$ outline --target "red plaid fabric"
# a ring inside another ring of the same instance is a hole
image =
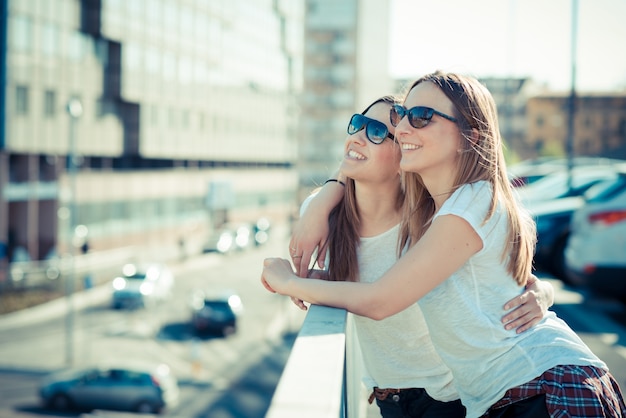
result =
[[[626,418],[626,408],[622,394],[618,384],[610,373],[596,367],[584,366],[565,365],[552,368],[530,382],[508,390],[503,398],[491,407],[490,410],[503,408],[516,402],[535,396],[545,394],[546,406],[551,418],[603,417]],[[489,417],[489,411],[482,416]]]

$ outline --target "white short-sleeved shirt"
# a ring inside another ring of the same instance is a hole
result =
[[[427,326],[418,304],[415,303],[402,312],[379,321],[356,315],[353,318],[365,369],[366,374],[363,378],[364,385],[370,389],[376,386],[382,388],[423,388],[433,398],[439,401],[446,402],[460,399],[452,382],[452,374],[437,353],[430,339]],[[397,252],[399,224],[378,236],[361,238],[357,254],[360,275],[359,280],[363,282],[372,282],[380,278],[397,261]],[[301,208],[301,215],[310,202],[313,195],[303,201]]]
[[[460,187],[444,204],[435,216],[456,215],[466,220],[482,238],[483,248],[470,259],[463,267],[421,299],[419,303],[429,327],[431,338],[439,354],[452,371],[456,387],[466,408],[468,417],[478,417],[502,397],[507,390],[530,381],[547,370],[558,365],[593,365],[607,370],[605,363],[600,360],[567,325],[552,312],[548,312],[540,323],[522,334],[518,334],[513,330],[506,331],[501,323],[501,318],[505,313],[503,307],[506,302],[525,291],[506,270],[506,261],[502,259],[503,249],[508,238],[506,214],[499,205],[490,219],[484,222],[492,197],[492,188],[488,182],[482,181]]]
[[[356,315],[353,317],[367,375],[364,379],[365,385],[370,388],[376,386],[383,388],[424,388],[431,398],[445,402],[457,400],[459,396],[452,383],[452,374],[437,353],[431,341],[427,325],[417,302],[401,312],[379,321]],[[358,254],[358,262],[361,282],[372,282],[380,278],[397,261],[397,252],[399,224],[391,229],[375,237],[361,238]]]

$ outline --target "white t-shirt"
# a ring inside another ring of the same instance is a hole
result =
[[[380,321],[376,321],[365,317],[351,314],[353,319],[366,373],[362,380],[369,391],[375,386],[382,388],[423,388],[432,398],[446,403],[460,398],[452,383],[452,374],[437,353],[430,339],[427,326],[418,304],[416,303],[403,311]],[[399,234],[399,224],[375,237],[362,238],[357,251],[360,278],[361,282],[372,282],[380,278],[397,260],[397,249]],[[304,213],[315,193],[302,202],[300,213]]]
[[[374,385],[383,388],[424,388],[433,399],[446,402],[459,399],[459,395],[453,387],[451,371],[444,364],[432,344],[427,326],[418,304],[414,304],[403,311],[379,321],[356,315],[353,318],[367,376],[363,379],[366,386],[371,389]],[[375,237],[362,238],[357,253],[361,282],[372,282],[380,278],[397,261],[397,252],[399,224],[389,230]]]
[[[506,213],[499,206],[488,221],[483,223],[492,198],[492,188],[488,182],[483,181],[460,187],[444,204],[435,217],[453,214],[466,220],[474,229],[483,241],[483,248],[469,260],[463,267],[421,299],[419,303],[429,327],[431,338],[439,354],[452,371],[456,387],[467,410],[467,417],[478,417],[502,397],[507,390],[530,381],[547,370],[558,365],[593,365],[607,370],[605,363],[600,360],[567,325],[552,312],[548,312],[539,324],[521,334],[516,334],[515,330],[506,331],[501,323],[501,318],[505,313],[503,307],[506,302],[524,291],[506,270],[506,261],[502,261],[502,251],[508,238]]]

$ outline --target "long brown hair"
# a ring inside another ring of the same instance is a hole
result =
[[[491,184],[493,191],[490,207],[484,222],[490,219],[496,209],[498,202],[502,204],[508,218],[508,239],[502,255],[503,261],[507,261],[507,269],[519,284],[525,284],[532,269],[532,262],[536,240],[535,226],[530,216],[518,203],[507,174],[495,103],[491,94],[477,79],[462,75],[438,71],[422,77],[413,83],[409,91],[420,83],[431,82],[439,88],[454,105],[454,116],[459,120],[458,125],[463,139],[458,157],[457,171],[453,191],[462,185],[484,180]],[[415,244],[426,231],[435,213],[434,201],[426,189],[420,176],[416,173],[404,172],[401,177],[406,196],[400,237],[401,249],[407,243]]]
[[[359,281],[357,250],[360,243],[359,229],[360,225],[360,218],[356,201],[355,182],[352,178],[347,178],[345,184],[344,198],[331,212],[329,216],[329,263],[329,280],[336,281]],[[391,106],[398,102],[393,96],[385,96],[376,100],[364,109],[360,114],[365,114],[370,108],[379,103],[384,103]],[[400,192],[396,204],[398,209],[402,207],[404,195]]]

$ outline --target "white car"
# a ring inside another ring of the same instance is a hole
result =
[[[604,166],[587,166],[575,167],[571,173],[571,188],[569,182],[570,173],[564,170],[553,172],[534,182],[528,185],[516,188],[517,193],[521,201],[525,204],[531,204],[538,201],[542,201],[558,199],[575,196],[580,196],[596,184],[608,180],[615,180],[618,176],[620,171],[623,171],[626,167],[622,168],[612,165]]]
[[[626,174],[622,173],[616,180],[603,182],[590,189],[585,195],[586,203],[574,213],[571,224],[571,232],[565,252],[566,273],[570,282],[581,285],[586,285],[592,290],[626,300]]]
[[[121,276],[115,278],[112,283],[113,290],[112,299],[112,304],[114,309],[125,308],[149,307],[168,298],[171,294],[174,284],[174,277],[172,273],[166,266],[155,263],[149,264],[127,264],[123,267]]]

